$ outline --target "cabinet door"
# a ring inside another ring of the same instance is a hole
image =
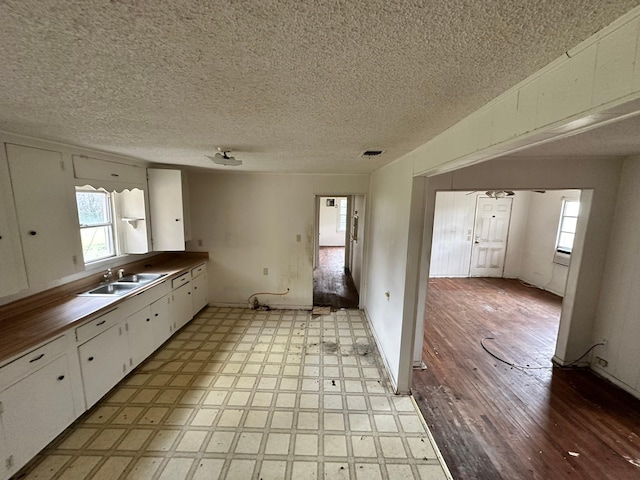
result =
[[[79,347],[78,350],[85,393],[86,409],[92,406],[127,374],[129,359],[129,347],[124,325],[120,324],[110,328]]]
[[[173,312],[171,300],[171,295],[166,295],[152,304],[151,305],[152,326],[154,343],[156,348],[163,344],[171,335],[173,333],[175,326],[175,321],[173,317]]]
[[[71,166],[62,160],[62,153],[11,144],[6,144],[6,148],[21,240],[28,279],[30,286],[45,283],[82,270],[83,266],[79,227]]]
[[[185,231],[181,176],[180,170],[158,169],[148,169],[149,201],[149,208],[151,219],[152,243],[153,251],[185,251]]]
[[[3,465],[11,465],[7,473],[13,473],[23,466],[44,447],[75,420],[74,409],[67,357],[64,355],[0,393],[0,401],[2,405],[2,425],[7,442],[6,449],[7,458],[2,459]]]
[[[192,292],[193,314],[194,316],[201,310],[208,305],[208,288],[207,275],[206,273],[202,273],[191,281],[192,287]]]
[[[193,309],[191,297],[192,297],[191,290],[191,283],[189,282],[173,291],[172,297],[173,299],[173,312],[174,320],[176,323],[176,330],[179,329],[191,320],[193,316]]]
[[[129,366],[133,369],[151,354],[156,348],[154,340],[151,308],[148,306],[128,317],[126,322],[130,356],[129,361]]]
[[[0,152],[0,273],[0,297],[15,293],[28,287],[27,279],[19,233],[14,201],[9,175],[9,171],[4,152]]]

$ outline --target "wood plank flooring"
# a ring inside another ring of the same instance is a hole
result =
[[[319,266],[314,270],[313,277],[314,286],[313,293],[313,302],[314,306],[329,306],[333,309],[347,308],[348,309],[358,308],[359,300],[359,296],[352,278],[350,272],[344,268],[344,259],[345,251],[344,247],[320,247],[319,252]]]
[[[534,479],[640,479],[640,401],[585,369],[540,368],[522,370],[500,363],[484,351],[479,343],[483,337],[495,337],[485,342],[490,350],[515,364],[550,368],[556,340],[561,299],[547,292],[525,286],[516,280],[469,278],[465,279],[430,279],[425,322],[423,356],[427,371],[413,370],[413,393],[455,479],[493,480]]]

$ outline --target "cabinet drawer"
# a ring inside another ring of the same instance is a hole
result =
[[[81,326],[76,328],[76,339],[78,343],[83,343],[105,330],[118,323],[122,319],[120,309],[119,311],[117,308],[97,317]]]
[[[186,283],[190,280],[191,276],[191,272],[187,272],[172,280],[172,289],[175,289]]]
[[[201,264],[191,270],[191,274],[194,278],[199,275],[206,271],[206,264]]]
[[[0,368],[0,390],[5,387],[10,385],[20,378],[37,370],[48,363],[67,349],[67,337],[62,336],[28,353],[8,364]]]
[[[75,178],[86,179],[104,180],[143,184],[146,182],[146,170],[142,167],[114,162],[107,161],[86,157],[74,155],[73,160],[74,172]]]

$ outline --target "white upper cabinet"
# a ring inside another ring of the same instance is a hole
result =
[[[17,215],[19,233],[21,240],[29,287],[41,284],[75,273],[83,268],[79,227],[74,194],[72,169],[69,160],[65,161],[61,153],[42,149],[10,144],[6,144],[6,150]]]
[[[6,158],[4,152],[0,152],[0,273],[0,297],[15,293],[28,287],[27,279],[19,233],[14,201]]]
[[[74,178],[87,180],[89,184],[95,187],[104,187],[108,190],[112,190],[109,183],[103,185],[99,182],[111,182],[128,186],[128,184],[134,184],[145,185],[145,169],[139,166],[96,159],[81,155],[73,155]],[[96,186],[96,180],[99,181]]]
[[[149,192],[149,207],[151,219],[152,247],[154,251],[185,251],[185,223],[183,203],[181,170],[164,169],[147,169]]]

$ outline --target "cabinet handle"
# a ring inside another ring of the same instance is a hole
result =
[[[64,380],[65,376],[63,375],[61,375],[57,377],[57,380],[60,381]]]
[[[179,219],[175,219],[176,222],[179,222],[181,220]]]
[[[113,177],[119,177],[119,174],[113,173],[109,174]]]
[[[157,313],[155,313],[154,316],[157,317],[160,315]]]
[[[31,363],[32,363],[37,361],[44,357],[44,355],[46,354],[42,353],[36,357],[35,357],[28,361]]]
[[[107,322],[105,321],[107,320],[103,320],[101,321],[97,323],[96,322],[96,326],[99,326]]]
[[[146,318],[146,321],[149,322],[150,320],[150,318]]]
[[[92,356],[88,358],[89,363],[90,362],[94,360],[94,357]]]
[[[37,232],[32,230],[28,232],[30,235],[34,236],[38,233]]]
[[[188,292],[188,295],[191,295],[191,292]]]

